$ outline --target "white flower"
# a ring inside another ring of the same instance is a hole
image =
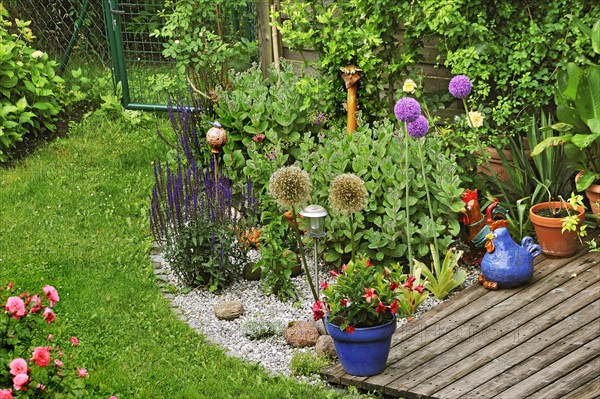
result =
[[[414,94],[417,88],[417,86],[415,82],[411,79],[406,79],[403,84],[402,90],[407,93],[412,94]]]
[[[176,45],[179,44],[179,40],[175,40],[174,42]]]
[[[469,126],[473,128],[477,128],[483,126],[484,116],[481,112],[477,111],[469,111],[468,115],[468,119],[467,121]]]
[[[43,56],[45,54],[42,51],[38,50],[34,51],[31,55],[31,57],[35,58],[39,58]]]

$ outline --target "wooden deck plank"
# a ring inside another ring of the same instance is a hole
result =
[[[498,320],[508,317],[538,297],[546,294],[572,278],[571,275],[559,269],[541,278],[538,284],[529,285],[527,290],[515,289],[490,292],[479,299],[477,304],[473,303],[458,310],[436,324],[425,329],[418,335],[412,336],[392,349],[388,367],[382,374],[366,379],[361,386],[370,389],[377,387],[386,387],[385,392],[391,394],[396,388],[386,386],[396,383],[407,385],[405,380],[399,381],[403,375],[413,374],[413,370],[464,341],[471,339],[473,335],[493,324]],[[574,273],[581,273],[591,266],[598,263],[598,258],[587,256],[583,256],[576,259],[575,264],[568,269]],[[476,287],[481,290],[488,291],[480,287]],[[514,296],[523,291],[522,295]]]
[[[600,314],[600,292],[593,290],[584,290],[572,297],[561,298],[556,296],[554,305],[550,304],[549,310],[537,316],[540,309],[539,305],[545,298],[532,302],[532,306],[525,307],[514,313],[514,319],[497,323],[487,328],[463,343],[437,356],[434,361],[412,371],[411,376],[405,383],[412,391],[427,395],[443,397],[454,397],[447,394],[443,395],[436,392],[477,368],[511,350],[525,342],[530,338],[566,319],[572,312],[576,312],[590,304],[593,311]],[[438,375],[435,379],[426,379],[430,375]],[[578,318],[574,318],[572,323],[581,322]],[[516,329],[511,329],[510,323],[514,323]],[[556,295],[552,291],[549,295]]]
[[[382,374],[370,377],[356,377],[346,374],[338,363],[321,373],[330,382],[381,391],[388,395],[410,399],[469,397],[491,397],[496,394],[511,395],[521,389],[533,394],[539,391],[543,394],[545,387],[554,382],[566,398],[569,390],[578,391],[587,397],[587,391],[580,387],[586,386],[599,397],[596,375],[592,372],[596,355],[591,357],[583,348],[595,342],[600,335],[600,255],[581,248],[574,257],[557,259],[541,256],[536,259],[533,280],[526,286],[514,289],[491,292],[479,286],[471,286],[420,317],[399,327],[394,336],[387,368]],[[541,386],[535,388],[533,384],[515,387],[535,375],[544,379]],[[554,369],[556,364],[567,369],[563,370]],[[490,394],[477,395],[490,388]],[[600,231],[596,231],[591,237],[599,235]]]
[[[580,334],[592,334],[596,331],[600,316],[600,301],[595,301],[579,311],[565,318],[564,323],[558,323],[525,341],[498,357],[494,357],[484,348],[478,353],[469,358],[469,362],[464,362],[457,366],[456,374],[462,376],[449,385],[433,395],[446,398],[466,396],[478,397],[480,392],[472,392],[477,389],[488,391],[496,376],[500,373],[507,370],[525,360],[544,350],[551,350],[557,352],[561,356],[573,350],[576,344],[573,342],[581,339]],[[469,374],[463,374],[468,370]]]
[[[584,385],[600,375],[600,356],[599,356],[570,373],[539,390],[529,397],[532,399],[561,399],[572,390],[572,387]]]
[[[504,399],[525,398],[561,377],[581,364],[589,361],[596,357],[600,349],[600,337],[596,338],[563,357],[549,366],[542,368],[538,371],[502,392],[493,398],[500,399]]]
[[[600,395],[600,377],[597,377],[592,380],[569,393],[565,395],[562,399],[597,399]]]

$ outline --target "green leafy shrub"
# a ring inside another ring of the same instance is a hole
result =
[[[159,29],[155,29],[150,36],[159,36],[165,40],[163,55],[176,60],[176,67],[180,76],[187,76],[207,109],[211,109],[214,98],[214,89],[219,84],[227,86],[229,70],[234,67],[245,68],[250,65],[252,58],[256,56],[257,46],[255,42],[250,42],[244,38],[228,24],[226,10],[234,9],[243,10],[249,1],[213,0],[181,0],[175,1],[167,0],[161,15],[165,24]]]
[[[296,351],[293,356],[290,365],[292,373],[296,375],[308,376],[320,373],[325,368],[331,364],[332,360],[325,354],[318,354],[311,352],[306,352]]]
[[[32,22],[15,19],[14,23],[10,22],[6,10],[0,2],[0,162],[7,159],[6,151],[11,149],[15,143],[23,140],[25,135],[40,135],[45,131],[51,131],[55,130],[56,115],[60,112],[61,106],[58,97],[61,91],[63,81],[55,72],[58,63],[49,59],[47,54],[35,49],[31,46],[34,37],[28,26]]]
[[[220,123],[228,131],[228,143],[224,150],[223,159],[231,177],[244,176],[255,182],[266,182],[270,175],[273,163],[264,163],[273,157],[278,167],[292,161],[299,156],[299,145],[305,133],[316,132],[322,126],[315,123],[315,102],[311,101],[311,96],[303,92],[299,86],[300,77],[290,64],[283,63],[280,75],[271,66],[269,76],[264,78],[259,67],[255,65],[247,71],[237,73],[231,79],[231,88],[221,88],[217,91],[218,99],[214,109]]]
[[[453,156],[446,154],[438,135],[430,134],[424,149],[425,169],[431,194],[435,220],[431,220],[427,206],[426,195],[423,179],[418,177],[421,171],[416,140],[409,140],[410,162],[408,176],[404,170],[405,155],[404,142],[397,138],[394,125],[387,119],[369,126],[363,126],[351,135],[340,129],[332,129],[326,132],[324,140],[318,145],[307,140],[303,145],[303,168],[310,173],[313,184],[313,202],[326,206],[329,183],[339,174],[352,173],[364,180],[369,197],[365,210],[355,214],[356,231],[355,238],[359,243],[357,252],[379,261],[404,261],[407,257],[407,244],[405,208],[406,204],[405,188],[409,185],[410,238],[415,257],[422,258],[429,254],[429,243],[436,237],[440,251],[445,251],[460,229],[458,221],[453,217],[463,206],[460,196],[462,192],[461,182]],[[350,227],[347,216],[333,212],[328,219],[327,241],[323,248],[325,261],[339,263],[345,261],[352,248]]]

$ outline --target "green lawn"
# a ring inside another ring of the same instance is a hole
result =
[[[148,198],[153,179],[152,160],[164,158],[167,149],[155,134],[155,124],[132,126],[122,121],[93,116],[72,128],[68,138],[60,139],[36,152],[10,169],[0,169],[0,283],[14,281],[16,288],[38,292],[45,283],[55,285],[62,300],[57,306],[56,335],[77,335],[80,340],[79,358],[90,373],[91,381],[100,387],[101,393],[116,395],[120,398],[312,398],[340,397],[332,391],[300,384],[290,379],[272,377],[259,367],[225,356],[222,350],[210,344],[179,320],[156,286],[148,256],[151,243],[147,219]]]

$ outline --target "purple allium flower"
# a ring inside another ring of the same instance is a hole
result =
[[[398,100],[394,108],[394,113],[398,119],[404,122],[410,122],[414,121],[417,117],[421,115],[421,108],[419,103],[414,98],[410,97],[404,97]]]
[[[470,93],[472,88],[472,84],[470,80],[467,76],[463,75],[458,75],[453,77],[450,81],[449,86],[449,92],[455,97],[461,99],[465,99]]]
[[[429,129],[429,125],[428,120],[424,116],[420,115],[413,121],[408,123],[407,129],[408,135],[414,138],[422,138],[428,133]]]

